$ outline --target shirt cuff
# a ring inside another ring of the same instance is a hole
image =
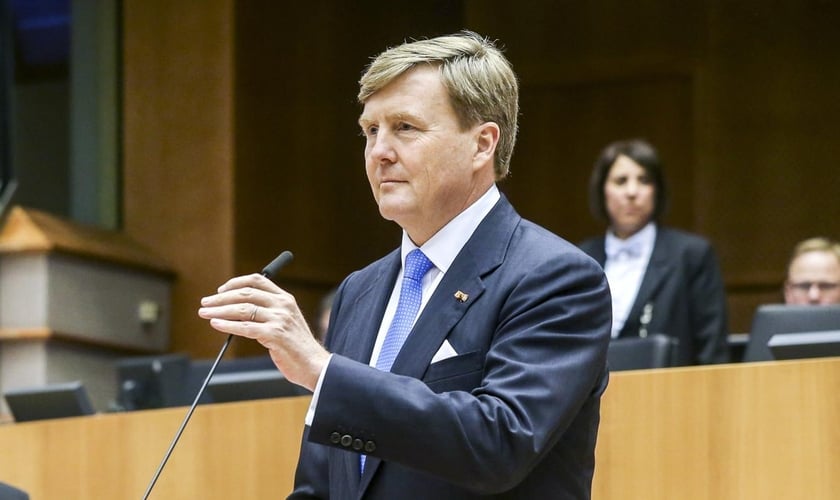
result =
[[[321,386],[333,355],[331,353],[325,365],[320,374],[314,391],[312,396],[308,410],[305,417],[305,425],[310,426],[313,422],[318,402]]]

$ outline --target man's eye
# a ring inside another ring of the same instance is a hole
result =
[[[401,123],[397,125],[397,130],[404,131],[411,130],[415,128],[411,125],[407,123]]]
[[[372,126],[370,126],[363,130],[363,135],[368,136],[374,136],[376,135],[378,131],[378,127]]]

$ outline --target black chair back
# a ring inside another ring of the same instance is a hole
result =
[[[645,337],[631,337],[612,339],[609,344],[607,357],[609,369],[613,371],[672,367],[674,363],[678,341],[676,338],[662,334],[651,334]]]

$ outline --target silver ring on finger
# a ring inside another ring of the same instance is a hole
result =
[[[256,317],[260,306],[254,305],[254,307],[250,316],[250,321],[253,322],[256,320]]]

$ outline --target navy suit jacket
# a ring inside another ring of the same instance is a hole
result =
[[[693,234],[660,226],[657,230],[653,251],[635,300],[624,325],[619,333],[619,337],[639,336],[641,329],[650,334],[661,333],[678,338],[677,365],[686,365],[722,363],[729,361],[727,342],[728,326],[725,289],[715,253],[712,247],[705,239]],[[602,265],[606,262],[605,237],[601,236],[581,243],[580,247]]]
[[[0,500],[29,500],[29,495],[24,491],[10,485],[0,482]]]
[[[600,399],[607,383],[606,357],[611,319],[609,289],[600,266],[576,247],[520,217],[503,196],[460,252],[427,303],[389,373],[368,366],[377,332],[401,265],[399,249],[350,276],[338,287],[326,342],[333,356],[323,379],[318,406],[311,427],[306,427],[292,498],[371,499],[429,499],[520,498],[585,499],[590,496]],[[445,339],[459,355],[430,363]],[[358,449],[367,454],[365,473],[360,477]]]

